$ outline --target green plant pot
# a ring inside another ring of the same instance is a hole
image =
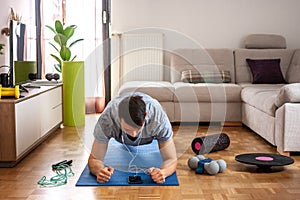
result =
[[[84,61],[73,61],[71,62],[63,62],[62,67],[63,94],[63,121],[65,126],[85,126],[85,107],[84,74]]]
[[[23,83],[29,80],[28,74],[29,75],[31,73],[37,73],[36,62],[37,61],[14,61],[14,71],[15,85],[18,85]]]

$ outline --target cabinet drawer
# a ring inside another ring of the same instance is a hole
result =
[[[51,107],[51,109],[58,106],[62,104],[62,87],[58,87],[58,88],[53,89],[45,93],[41,94],[42,101],[44,106],[48,107],[50,109]]]
[[[41,95],[41,100],[42,104],[41,111],[40,117],[41,115],[41,136],[45,135],[48,132],[58,124],[62,122],[62,100],[61,93],[62,91],[61,86]]]
[[[48,114],[42,114],[41,117],[42,118],[41,125],[41,137],[45,135],[47,133],[53,128],[57,125],[61,123],[62,123],[62,104],[59,105],[55,107],[52,107],[52,109],[46,109],[48,110],[43,112]]]

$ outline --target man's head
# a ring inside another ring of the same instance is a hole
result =
[[[127,133],[133,137],[136,137],[137,135],[141,130],[144,124],[146,115],[147,115],[146,110],[146,105],[141,96],[131,96],[124,98],[120,103],[118,107],[119,118],[120,118],[122,129]]]

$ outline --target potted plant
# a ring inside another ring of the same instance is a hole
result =
[[[78,39],[70,43],[69,41],[70,39],[74,34],[75,30],[77,27],[76,25],[72,25],[65,27],[63,25],[60,20],[56,20],[55,22],[55,26],[53,27],[46,25],[46,27],[50,29],[55,35],[54,36],[54,41],[55,41],[57,45],[52,44],[54,43],[49,42],[49,43],[59,54],[59,56],[58,56],[54,54],[49,54],[59,63],[54,65],[55,69],[59,72],[61,72],[61,68],[63,60],[64,61],[74,61],[77,56],[75,54],[72,58],[71,47],[74,45],[79,42],[83,40],[84,39]],[[59,47],[56,46],[58,45]]]
[[[63,117],[64,125],[69,126],[83,126],[85,123],[85,102],[84,79],[84,61],[74,61],[77,55],[72,55],[71,51],[71,47],[84,39],[77,39],[70,43],[70,39],[74,34],[75,30],[77,27],[76,25],[72,25],[65,27],[62,25],[61,21],[57,20],[56,19],[54,28],[47,25],[46,27],[50,29],[54,34],[54,38],[55,44],[50,42],[50,44],[60,55],[51,54],[51,56],[59,63],[54,66],[56,70],[62,74],[63,90]]]

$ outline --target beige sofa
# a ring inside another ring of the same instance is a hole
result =
[[[170,80],[158,81],[131,81],[122,85],[119,91],[119,94],[132,91],[138,91],[146,93],[155,98],[161,103],[167,114],[171,122],[194,122],[237,121],[241,121],[241,100],[240,95],[241,91],[241,87],[235,83],[235,75],[233,50],[227,49],[178,49],[173,52],[170,63]],[[191,69],[200,71],[205,70],[215,71],[220,68],[230,71],[231,79],[231,83],[201,83],[203,84],[186,83],[181,81],[181,75],[182,71]]]
[[[123,84],[119,90],[119,94],[132,91],[140,91],[148,94],[155,98],[161,103],[167,114],[171,122],[241,122],[265,139],[271,144],[277,146],[278,152],[282,152],[300,151],[300,133],[296,133],[300,128],[300,84],[300,50],[286,49],[285,38],[275,35],[251,35],[245,39],[245,48],[232,50],[230,49],[181,49],[175,50],[170,57],[169,79],[158,81],[131,81]],[[253,77],[246,58],[257,59],[269,59],[280,58],[280,67],[287,84],[252,84]],[[218,70],[225,70],[230,72],[231,79],[229,83],[188,83],[181,80],[182,72],[188,70],[220,72]]]
[[[300,50],[282,49],[237,49],[235,52],[235,66],[237,78],[236,83],[242,87],[241,93],[242,105],[242,123],[250,128],[261,136],[274,146],[277,146],[278,152],[283,152],[300,151],[300,134],[298,131],[300,127],[300,100]],[[287,84],[252,84],[252,74],[246,62],[246,58],[259,59],[271,59],[280,58],[281,60],[280,67]]]

